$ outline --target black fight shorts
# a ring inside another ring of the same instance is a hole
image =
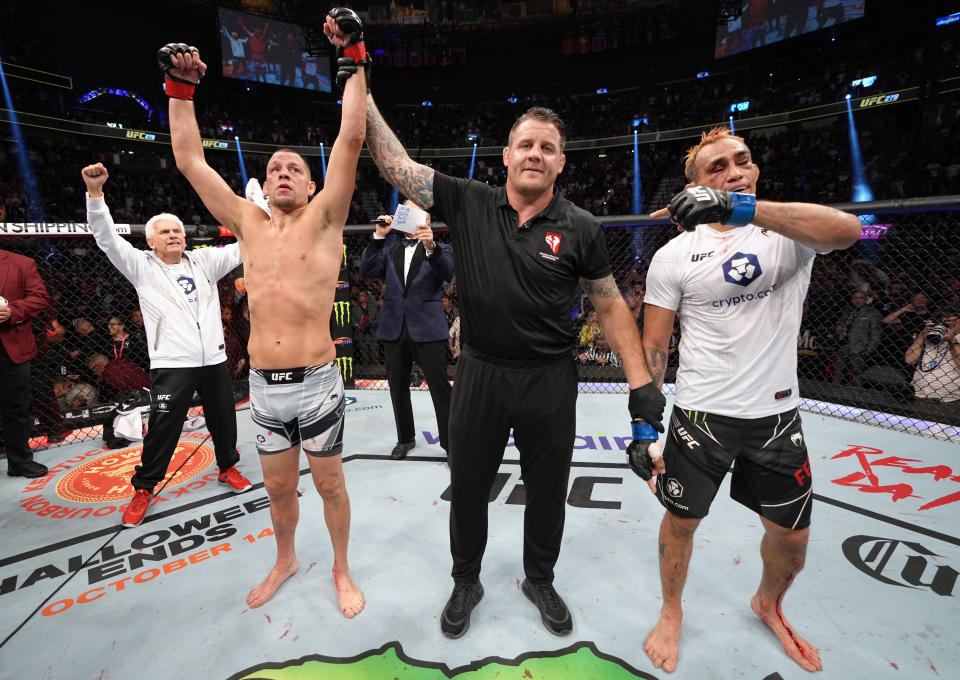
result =
[[[679,517],[702,518],[706,516],[726,472],[733,466],[730,497],[773,523],[791,529],[803,529],[810,525],[812,490],[810,466],[798,409],[758,419],[744,419],[673,408],[664,447],[665,473],[657,477],[657,497],[666,509]]]

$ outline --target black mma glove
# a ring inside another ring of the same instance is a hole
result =
[[[753,217],[756,209],[756,195],[737,192],[729,192],[702,186],[694,186],[686,189],[674,196],[669,205],[670,218],[684,229],[691,231],[699,224],[718,223],[724,225],[741,227],[747,225]]]
[[[365,73],[367,92],[370,88],[369,71],[372,60],[368,59],[365,47],[362,19],[350,8],[334,8],[327,12],[347,38],[347,44],[343,47],[337,47],[338,66],[336,81],[339,89],[343,92],[346,80],[356,72],[359,65],[363,65]]]
[[[629,465],[635,474],[645,481],[649,481],[653,476],[654,462],[661,457],[659,449],[659,444],[654,440],[638,440],[634,439],[628,446],[626,450]],[[652,445],[657,445],[652,456],[650,450]]]
[[[653,427],[657,432],[664,433],[662,419],[666,401],[664,396],[660,390],[654,383],[650,382],[637,388],[631,389],[629,395],[628,408],[632,422],[641,421]]]
[[[370,85],[372,65],[372,58],[365,61],[356,62],[353,58],[342,57],[338,59],[338,67],[336,79],[337,85],[341,92],[344,90],[346,81],[350,76],[356,73],[358,64],[364,66],[364,73],[367,92],[370,92]]]
[[[170,72],[174,67],[171,58],[171,54],[184,54],[190,52],[198,53],[197,48],[181,43],[168,43],[159,50],[157,55],[158,63],[165,76],[164,90],[167,95],[179,99],[192,100],[195,87],[204,75],[197,69],[197,81],[191,81],[180,77]]]

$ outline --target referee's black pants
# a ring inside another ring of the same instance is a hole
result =
[[[224,472],[240,460],[236,450],[237,426],[234,401],[227,365],[224,361],[217,365],[187,368],[161,368],[151,370],[151,399],[148,428],[144,441],[140,464],[131,480],[134,488],[151,490],[165,478],[169,464],[175,451],[195,391],[199,394],[203,408],[206,425],[211,434],[220,471]]]
[[[506,360],[487,356],[465,346],[458,364],[452,398],[449,427],[450,445],[448,458],[451,474],[450,544],[453,561],[452,575],[456,584],[478,582],[487,537],[489,496],[512,428],[525,490],[523,565],[526,577],[534,582],[552,582],[562,540],[569,472],[575,435],[577,380],[572,357],[544,361]]]
[[[413,360],[417,362],[423,371],[434,406],[438,427],[440,446],[446,451],[448,447],[448,427],[451,393],[451,388],[446,368],[446,341],[416,342],[410,338],[405,321],[400,336],[397,341],[383,341],[387,370],[387,375],[399,443],[415,440],[414,420],[410,392],[410,376]]]

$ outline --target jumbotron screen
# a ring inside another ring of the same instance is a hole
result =
[[[780,41],[863,17],[867,0],[779,0],[775,2],[768,0],[750,0],[743,3],[742,15],[718,26],[717,31],[714,58],[720,58]]]
[[[327,56],[310,56],[305,50],[306,42],[303,28],[298,25],[243,13],[224,8],[218,8],[223,75],[227,77],[331,93],[330,60]]]

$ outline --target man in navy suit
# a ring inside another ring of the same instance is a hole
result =
[[[47,467],[34,461],[29,444],[30,412],[28,407],[31,360],[38,352],[29,320],[50,306],[50,298],[31,258],[0,249],[0,386],[0,430],[6,443],[8,476],[41,477],[47,473]]]
[[[387,368],[387,374],[397,431],[397,442],[390,455],[397,459],[403,458],[415,445],[414,422],[409,389],[412,364],[415,360],[423,371],[433,400],[438,425],[440,446],[446,451],[451,389],[446,370],[446,344],[449,332],[441,299],[443,282],[454,276],[454,259],[452,245],[435,243],[429,219],[407,238],[388,243],[386,237],[391,231],[392,216],[379,216],[372,240],[361,256],[360,275],[369,278],[384,278],[386,283],[377,336],[383,342]]]

